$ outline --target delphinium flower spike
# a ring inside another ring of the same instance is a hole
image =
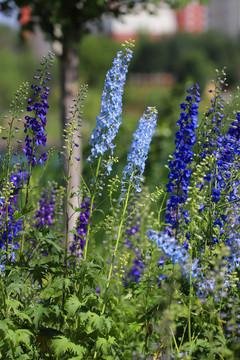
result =
[[[137,192],[141,192],[141,187],[140,185],[143,180],[143,173],[145,168],[145,164],[147,159],[151,141],[153,135],[155,131],[157,120],[157,111],[155,107],[148,107],[146,111],[143,115],[140,120],[136,131],[133,136],[133,140],[130,149],[130,151],[127,156],[127,165],[124,167],[122,181],[122,190],[121,199],[123,198],[126,188],[127,180],[130,180],[132,186]]]
[[[39,205],[35,215],[34,220],[36,228],[49,227],[53,224],[54,220],[55,207],[56,199],[56,193],[55,184],[53,183],[54,184],[49,183],[47,187],[43,192],[40,197],[39,201]]]
[[[190,270],[191,272],[192,284],[196,289],[196,293],[199,297],[203,298],[216,288],[216,281],[214,274],[210,277],[203,272],[203,265],[202,267],[198,259],[192,259],[185,247],[178,243],[176,239],[166,233],[149,230],[147,233],[148,238],[156,243],[157,247],[160,248],[165,255],[169,256],[172,262],[179,265],[182,274],[186,279],[190,280]],[[221,269],[223,286],[226,289],[229,285],[229,276],[234,270],[240,266],[240,240],[239,235],[231,235],[227,243],[226,244],[228,249],[227,255],[223,255],[223,250],[219,252],[221,260],[224,259]],[[215,299],[219,301],[219,294],[215,293]]]
[[[16,139],[16,135],[19,131],[19,125],[22,121],[21,116],[23,111],[22,107],[26,100],[29,88],[29,84],[24,82],[16,92],[15,96],[10,106],[9,115],[4,117],[8,120],[8,126],[4,127],[3,130],[2,139],[7,142],[7,153],[6,157],[7,161],[4,171],[5,170],[6,179],[10,178],[9,177],[10,169],[10,165],[13,147],[13,139],[19,146],[22,140]]]
[[[28,175],[29,174],[19,169],[19,172],[15,174],[11,174],[9,182],[3,187],[0,197],[0,249],[6,250],[6,255],[5,259],[9,259],[14,260],[13,254],[15,250],[19,248],[20,232],[22,230],[23,224],[22,218],[18,219],[14,219],[14,214],[18,207],[18,196],[22,187],[23,187],[26,182]],[[11,253],[9,258],[9,252]]]
[[[26,133],[25,144],[23,150],[27,157],[28,163],[32,167],[38,163],[42,164],[46,161],[47,157],[46,152],[40,155],[36,155],[36,149],[38,146],[42,146],[46,147],[46,136],[45,132],[46,120],[47,111],[49,107],[47,99],[49,94],[49,88],[46,84],[50,79],[50,75],[49,68],[52,64],[53,60],[53,56],[50,52],[47,57],[44,57],[44,60],[41,64],[41,68],[36,70],[39,72],[39,75],[33,77],[36,83],[31,85],[33,92],[32,97],[28,99],[28,103],[27,110],[30,114],[25,117],[24,132]]]
[[[82,203],[80,213],[77,222],[75,230],[77,231],[77,234],[74,234],[74,240],[70,245],[70,252],[78,257],[83,257],[83,252],[86,241],[88,223],[90,222],[90,226],[91,224],[91,219],[89,218],[90,212],[90,199],[86,198]]]
[[[113,62],[113,67],[108,72],[106,76],[105,84],[102,96],[100,114],[97,118],[97,123],[90,137],[89,143],[91,146],[91,155],[88,157],[87,162],[93,162],[93,158],[98,158],[98,162],[96,169],[95,177],[92,182],[93,186],[93,191],[91,196],[90,215],[91,216],[98,184],[97,179],[99,179],[100,168],[102,155],[107,151],[110,150],[111,155],[113,155],[113,150],[115,146],[113,142],[120,126],[122,113],[122,99],[125,81],[126,81],[126,74],[128,70],[128,66],[133,54],[131,49],[133,46],[133,41],[128,41],[123,46],[123,50],[119,51]],[[85,261],[87,255],[89,240],[90,224],[89,222],[87,233],[83,257]],[[112,160],[110,159],[105,165],[108,174],[110,174],[112,167]]]
[[[190,183],[191,173],[192,172],[190,165],[193,159],[193,146],[196,142],[196,131],[198,124],[198,104],[200,101],[199,86],[196,84],[186,91],[190,94],[186,97],[186,103],[181,104],[182,113],[180,114],[180,118],[177,122],[177,124],[180,128],[176,133],[176,138],[175,142],[176,146],[175,152],[169,162],[170,173],[168,177],[170,179],[167,185],[167,190],[171,195],[167,203],[166,222],[169,226],[169,231],[178,228],[178,218],[180,209],[186,201],[188,194],[188,188]],[[188,220],[188,214],[186,213],[187,222]]]
[[[152,137],[155,131],[157,119],[157,111],[155,107],[148,107],[146,111],[143,115],[140,120],[136,131],[133,136],[133,140],[128,157],[128,162],[124,169],[123,175],[122,186],[122,191],[119,199],[123,201],[123,208],[121,218],[119,222],[115,246],[113,252],[107,279],[106,290],[106,294],[109,288],[113,269],[113,266],[117,252],[122,232],[124,222],[126,221],[126,215],[130,198],[131,190],[133,189],[138,192],[142,191],[141,190],[140,183],[143,179],[143,174],[148,153]],[[103,314],[105,310],[106,302],[104,301],[102,310],[101,314]],[[127,183],[127,189],[125,188]]]
[[[97,123],[90,137],[91,153],[87,160],[88,162],[92,162],[93,158],[97,158],[99,155],[103,155],[106,151],[110,150],[112,156],[114,147],[113,141],[117,133],[121,123],[122,109],[122,99],[125,81],[126,81],[126,75],[131,58],[133,53],[131,49],[134,43],[131,41],[125,43],[123,48],[117,55],[113,62],[113,67],[108,72],[106,76],[105,84],[102,96],[100,113],[97,117]],[[111,170],[111,164],[108,164],[107,168],[109,173]]]
[[[126,274],[125,272],[124,281],[125,285],[127,285],[129,281],[132,282],[139,282],[144,270],[144,264],[140,248],[138,244],[140,239],[139,238],[139,233],[138,235],[140,225],[141,223],[141,216],[137,216],[129,215],[129,216],[126,222],[126,236],[125,245],[129,252],[135,251],[134,252],[134,257],[131,268],[130,269]],[[129,214],[134,211],[134,207],[133,206],[129,206],[128,210]]]
[[[8,119],[8,126],[5,128],[1,128],[3,131],[3,135],[2,139],[7,141],[7,145],[6,162],[4,166],[2,166],[3,172],[3,177],[2,188],[9,189],[1,194],[2,199],[1,204],[1,214],[0,218],[1,226],[1,230],[5,245],[6,250],[8,253],[8,245],[12,242],[11,235],[13,232],[16,233],[15,229],[19,229],[18,225],[20,224],[21,220],[15,223],[13,220],[13,213],[16,207],[17,203],[17,196],[19,191],[20,185],[20,178],[23,179],[23,173],[21,169],[17,175],[10,174],[11,170],[11,165],[12,155],[16,155],[12,153],[13,147],[13,140],[15,139],[19,145],[22,141],[15,138],[16,133],[18,133],[19,128],[16,124],[16,122],[21,122],[20,115],[23,111],[22,107],[27,97],[27,93],[29,88],[28,83],[24,83],[17,91],[13,100],[10,106],[9,115],[5,117]],[[9,197],[8,194],[8,190],[9,192]]]
[[[224,104],[225,101],[222,96],[223,88],[226,84],[226,78],[222,78],[226,75],[224,71],[220,72],[217,69],[218,76],[214,83],[214,90],[210,90],[208,91],[214,95],[211,99],[211,106],[206,113],[204,118],[203,129],[202,128],[203,134],[203,138],[200,143],[201,154],[200,154],[202,158],[210,154],[217,149],[221,145],[222,141],[222,131],[224,126],[223,122],[223,118]]]
[[[157,247],[161,249],[164,254],[165,255],[169,256],[173,264],[179,264],[182,275],[189,280],[191,278],[193,282],[190,282],[190,284],[197,284],[199,291],[202,287],[204,277],[201,268],[198,263],[198,259],[191,259],[190,255],[184,246],[180,245],[175,238],[166,233],[162,232],[157,232],[152,230],[148,230],[147,235],[149,239],[156,243]]]
[[[209,214],[213,216],[211,221],[214,227],[211,233],[208,237],[210,242],[214,244],[220,241],[225,241],[229,234],[226,230],[230,227],[228,224],[232,223],[234,218],[233,213],[236,212],[236,205],[239,200],[238,188],[240,183],[239,178],[239,163],[240,145],[239,140],[240,134],[239,130],[240,118],[239,112],[236,112],[236,119],[232,120],[228,130],[226,130],[226,122],[234,113],[231,109],[231,105],[227,103],[225,106],[225,116],[223,112],[224,107],[223,103],[224,101],[221,94],[225,79],[221,80],[219,76],[212,101],[213,105],[210,109],[204,125],[206,134],[201,143],[202,152],[200,157],[205,158],[210,151],[215,157],[214,167],[209,167],[209,172],[205,177],[202,187],[211,188],[210,199]],[[235,100],[239,97],[236,95]]]

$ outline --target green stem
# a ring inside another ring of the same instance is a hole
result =
[[[67,268],[67,257],[68,253],[69,235],[69,215],[68,206],[70,195],[70,168],[72,152],[70,150],[69,154],[68,165],[67,171],[68,169],[67,176],[67,180],[66,178],[67,183],[66,196],[66,209],[65,207],[66,214],[65,233],[64,256],[64,265],[63,276],[64,280],[66,278]],[[64,311],[65,301],[66,294],[65,283],[63,284],[62,301],[62,311]]]
[[[191,272],[192,266],[192,235],[191,238],[191,242],[190,259],[190,267],[189,282],[190,290],[189,295],[189,299],[188,316],[188,330],[189,342],[191,342],[191,318],[192,300],[192,291],[193,293],[192,284],[192,276]]]
[[[3,279],[0,273],[0,282],[1,292],[3,296],[2,295],[3,302],[3,306],[5,314],[5,317],[7,317],[7,307],[6,300],[8,297],[7,290],[5,286],[3,284]]]
[[[191,212],[191,219],[192,219],[190,227],[191,231],[190,252],[190,260],[189,279],[189,284],[190,288],[189,293],[189,298],[188,317],[188,332],[189,342],[191,342],[191,320],[192,302],[193,289],[192,284],[192,268],[193,250],[193,236],[194,226],[193,219],[194,213],[193,209],[194,203],[192,203]]]
[[[113,253],[111,262],[107,279],[107,283],[106,287],[105,296],[101,313],[101,315],[103,315],[105,311],[106,306],[106,302],[107,294],[110,284],[112,274],[113,266],[116,255],[118,248],[119,243],[122,230],[123,224],[125,220],[125,216],[127,209],[128,202],[129,200],[131,187],[131,183],[129,183],[129,185],[126,197],[124,206],[121,220],[119,224],[116,242],[115,247]]]
[[[88,223],[87,228],[86,242],[84,248],[83,259],[86,260],[87,256],[88,247],[89,243],[89,237],[91,225],[91,221],[93,210],[93,206],[95,198],[96,192],[96,184],[98,175],[101,162],[101,156],[98,160],[98,161],[95,178],[95,184],[93,192],[91,199],[91,201],[89,213],[89,219]]]
[[[164,203],[165,203],[166,193],[165,193],[159,209],[158,212],[157,222],[158,226],[158,230],[159,232],[161,227],[160,224],[160,219]]]
[[[25,204],[25,208],[27,207],[29,195],[29,191],[30,179],[32,168],[31,161],[32,163],[33,150],[32,153],[31,158],[29,166],[27,182],[26,187],[26,193]],[[23,233],[22,235],[20,249],[20,256],[24,255],[23,254],[23,251],[25,238],[25,234]],[[25,230],[26,222],[24,217],[23,226],[23,230]]]
[[[119,225],[118,230],[116,242],[112,257],[111,265],[110,266],[108,275],[106,288],[103,305],[101,313],[101,317],[104,314],[106,306],[106,302],[108,290],[110,286],[110,282],[112,274],[113,266],[118,247],[121,234],[126,212],[129,198],[130,197],[131,183],[129,183],[129,185],[123,211],[122,218]],[[97,351],[95,351],[94,355],[94,359],[96,359],[97,355]]]
[[[13,123],[15,119],[16,115],[15,112],[12,117],[12,121],[10,123],[9,133],[8,140],[8,145],[7,162],[6,177],[8,183],[8,181],[10,170],[10,161],[12,144],[13,128]],[[9,241],[9,225],[8,208],[9,203],[8,205],[9,198],[6,202],[6,245],[7,261],[8,259]]]
[[[70,196],[70,162],[71,158],[69,158],[68,165],[67,181],[66,202],[66,216],[65,233],[65,238],[64,255],[64,264],[66,267],[67,263],[67,262],[68,244],[69,242],[69,225],[68,227],[69,221],[69,213],[68,209],[69,209],[68,205]]]

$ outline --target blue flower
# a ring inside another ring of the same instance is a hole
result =
[[[102,96],[100,113],[97,117],[97,123],[90,137],[89,143],[91,146],[91,155],[88,157],[87,162],[93,162],[93,158],[97,158],[99,155],[103,155],[106,151],[110,150],[112,156],[114,147],[113,141],[117,133],[121,123],[122,109],[122,98],[124,86],[126,79],[126,74],[128,70],[128,66],[132,57],[133,52],[130,48],[131,44],[117,54],[117,58],[114,59],[113,66],[108,72],[106,76],[105,84]],[[111,166],[108,166],[107,171],[111,172]]]
[[[170,226],[169,230],[177,228],[178,219],[176,217],[176,213],[180,214],[180,210],[182,206],[186,201],[188,194],[192,169],[189,167],[193,158],[193,146],[196,142],[196,130],[198,126],[198,104],[200,101],[199,86],[196,84],[186,91],[190,94],[186,98],[186,103],[182,103],[180,106],[183,111],[181,112],[180,117],[176,124],[180,127],[176,134],[176,141],[175,139],[176,148],[172,158],[169,162],[170,173],[169,176],[169,182],[167,185],[167,190],[171,195],[167,203],[166,221]],[[187,223],[191,221],[188,213],[183,213],[184,216]],[[172,194],[175,190],[176,194]]]
[[[22,218],[15,220],[14,218],[14,214],[17,209],[18,194],[20,190],[26,182],[28,177],[28,173],[24,172],[21,170],[16,174],[10,174],[10,182],[9,186],[10,186],[11,195],[7,201],[3,198],[0,203],[0,249],[6,249],[6,244],[8,240],[9,248],[16,250],[19,246],[18,242],[20,238],[20,233],[22,230],[22,225],[23,221]],[[8,219],[5,218],[8,216]]]
[[[193,283],[197,290],[197,294],[199,297],[203,297],[207,295],[215,289],[216,280],[213,276],[209,278],[207,273],[205,276],[199,264],[199,259],[190,259],[190,254],[186,251],[186,247],[178,244],[176,240],[173,236],[169,236],[167,233],[161,232],[158,233],[150,229],[147,233],[148,238],[155,242],[158,248],[160,248],[164,254],[170,257],[173,264],[179,264],[182,275],[189,280],[189,272],[191,268],[191,276]],[[230,250],[230,254],[225,257],[226,263],[222,265],[223,278],[223,282],[226,288],[229,283],[229,276],[235,268],[239,268],[240,264],[240,239],[239,235],[231,235],[226,242],[226,246],[228,246]],[[215,299],[219,300],[217,293]]]
[[[45,59],[42,64],[41,62],[42,68],[36,70],[41,72],[39,76],[34,76],[34,79],[38,79],[38,84],[33,84],[31,87],[33,91],[33,95],[28,101],[27,111],[33,114],[25,116],[24,132],[27,134],[25,140],[25,146],[23,150],[27,158],[29,165],[34,166],[38,163],[42,164],[46,161],[47,157],[46,152],[40,155],[36,156],[36,147],[41,146],[46,147],[46,136],[45,131],[47,110],[49,108],[47,100],[49,93],[49,88],[45,83],[50,80],[49,76],[48,67],[52,65],[53,59],[52,53],[48,55],[50,56],[43,58]]]
[[[47,188],[41,195],[39,202],[39,206],[37,211],[34,217],[35,223],[36,228],[46,227],[50,227],[53,223],[54,219],[54,215],[56,198],[56,192],[55,188]]]
[[[221,193],[220,190],[220,189],[211,188],[213,189],[211,190],[212,196],[212,202],[216,203],[219,202]]]
[[[140,184],[143,179],[143,173],[145,168],[145,164],[148,154],[152,137],[155,131],[157,119],[157,110],[153,107],[148,107],[146,111],[143,115],[139,122],[137,129],[133,136],[133,140],[130,149],[130,151],[127,156],[127,164],[124,168],[122,180],[122,193],[121,198],[126,190],[125,185],[127,178],[131,181],[133,186],[137,192],[141,192]]]
[[[125,278],[125,284],[127,284],[127,279],[131,282],[135,282],[139,283],[144,271],[145,265],[139,252],[133,262],[133,265],[127,275],[127,278],[126,280]]]
[[[83,252],[86,241],[87,232],[88,224],[91,219],[89,218],[90,214],[90,199],[86,198],[82,203],[81,206],[81,210],[79,216],[77,220],[76,228],[77,234],[74,234],[74,241],[71,243],[70,248],[71,253],[76,255],[77,257],[81,257],[83,256]],[[93,207],[94,209],[94,204]]]

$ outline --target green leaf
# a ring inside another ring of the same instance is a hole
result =
[[[106,339],[101,337],[98,337],[97,341],[96,342],[96,346],[97,350],[101,350],[102,352],[106,354],[109,348],[109,347],[108,343]]]
[[[20,295],[23,287],[23,284],[21,283],[15,282],[10,283],[7,287],[7,290],[10,296],[13,292],[14,292],[18,294],[19,295]]]
[[[61,359],[61,355],[62,356],[67,353],[73,355],[77,355],[77,359],[80,360],[84,358],[84,355],[86,351],[86,349],[82,346],[74,343],[67,338],[63,336],[59,336],[52,340],[51,348],[52,347],[54,351],[57,358],[57,359]]]
[[[8,329],[7,336],[6,335],[6,340],[7,340],[12,343],[14,347],[18,344],[18,336],[16,332],[10,329]]]
[[[17,328],[16,333],[18,337],[18,341],[22,343],[26,346],[30,346],[31,344],[31,339],[33,336],[33,335],[30,330],[26,329],[18,329]]]
[[[105,318],[105,324],[108,331],[109,333],[110,331],[113,326],[113,320],[110,318]]]
[[[31,311],[30,316],[34,317],[33,318],[33,322],[35,326],[36,330],[38,327],[40,322],[43,322],[43,318],[44,316],[49,317],[48,310],[48,309],[39,304],[36,304]]]
[[[25,215],[29,213],[33,210],[35,209],[31,206],[28,207],[24,207],[20,212],[19,210],[15,211],[13,217],[15,221],[16,221],[25,216]]]
[[[107,354],[113,345],[117,345],[117,344],[114,337],[110,336],[109,335],[107,339],[106,339],[102,337],[98,337],[97,341],[96,342],[96,347],[99,352],[99,350],[101,351],[105,354]]]
[[[100,332],[102,332],[104,328],[105,320],[103,316],[99,316],[98,314],[94,313],[93,314],[92,312],[91,317],[89,320],[89,324],[93,329],[93,330],[97,329]]]
[[[23,354],[18,356],[18,360],[31,360],[31,359],[28,354]]]
[[[8,329],[9,319],[3,319],[5,320],[0,320],[0,331],[1,331],[5,334],[7,333]]]
[[[66,306],[68,317],[71,317],[75,315],[75,314],[81,306],[81,304],[77,296],[74,294],[68,300],[67,299]]]
[[[56,240],[56,236],[53,237],[52,234],[49,234],[48,236],[43,239],[43,241],[49,245],[50,245],[57,250],[58,253],[62,253],[63,252],[63,248],[57,244]],[[52,237],[55,240],[51,240]]]

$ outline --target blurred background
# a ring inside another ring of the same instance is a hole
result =
[[[124,166],[128,150],[139,119],[147,106],[157,106],[159,117],[156,134],[153,139],[145,174],[147,183],[156,185],[167,177],[166,163],[169,155],[174,151],[174,136],[180,111],[180,103],[184,101],[186,89],[197,82],[200,86],[202,98],[200,113],[204,113],[209,100],[208,91],[211,87],[211,80],[215,78],[215,69],[226,67],[228,84],[227,93],[233,93],[240,81],[240,0],[209,0],[204,6],[195,0],[175,10],[162,1],[152,14],[142,9],[116,19],[110,16],[103,15],[99,26],[90,22],[88,34],[83,36],[78,46],[79,58],[79,84],[88,83],[89,89],[83,116],[82,134],[84,160],[89,154],[88,142],[89,136],[96,123],[96,117],[99,113],[105,74],[110,68],[117,51],[121,49],[121,44],[124,40],[135,39],[136,44],[126,83],[123,102],[123,122],[118,135],[116,154],[120,159],[120,166]],[[31,14],[28,7],[22,7],[20,18],[15,12],[10,17],[0,16],[0,106],[1,120],[7,112],[14,94],[23,81],[30,83],[42,56],[50,50],[57,53],[59,49],[58,41],[48,42],[39,27],[35,26],[34,31],[20,31],[20,25],[30,20]],[[60,102],[59,64],[57,58],[52,73],[52,81],[49,102],[50,106],[47,125],[48,145],[59,147],[61,143]]]

